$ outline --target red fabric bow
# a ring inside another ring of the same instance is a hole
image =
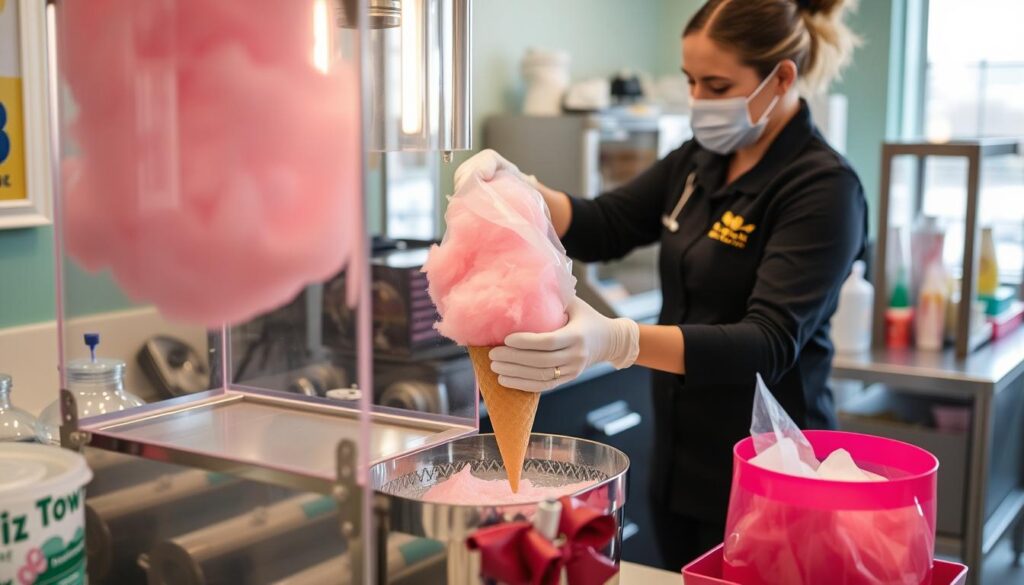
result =
[[[504,523],[480,529],[467,539],[468,548],[481,551],[482,573],[484,577],[512,585],[558,585],[561,568],[565,568],[569,585],[602,585],[619,571],[614,562],[598,551],[614,536],[617,529],[615,519],[586,506],[575,500],[566,497],[561,499],[562,509],[558,530],[566,539],[560,547],[537,532],[529,522]]]

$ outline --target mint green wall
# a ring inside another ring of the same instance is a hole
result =
[[[0,231],[0,327],[11,326],[53,319],[55,303],[54,296],[53,237],[52,227]],[[107,276],[87,273],[72,265],[65,268],[66,289],[74,293],[67,295],[67,314],[73,316],[116,310],[133,305]]]
[[[662,0],[518,0],[511,2],[476,0],[474,4],[473,53],[473,99],[476,137],[481,136],[482,122],[487,116],[504,111],[514,111],[519,108],[522,89],[518,63],[528,47],[563,49],[572,54],[571,73],[574,80],[597,76],[607,76],[621,68],[651,70],[657,63],[660,45],[657,30],[662,14]]]
[[[837,93],[845,94],[848,99],[848,121],[847,156],[859,174],[868,201],[872,234],[875,230],[876,218],[873,212],[879,193],[881,145],[889,136],[888,128],[895,127],[891,118],[899,111],[894,105],[890,108],[890,55],[894,45],[898,46],[902,38],[902,30],[894,24],[893,13],[904,0],[860,2],[859,10],[850,19],[851,27],[862,37],[864,44],[856,51],[853,63],[835,89]]]
[[[52,246],[52,228],[32,228],[0,231],[0,327],[47,320],[52,319],[54,314]]]
[[[682,75],[680,71],[681,61],[681,35],[684,27],[691,17],[704,2],[700,0],[661,0],[661,13],[658,23],[658,42],[657,71],[659,75],[668,74],[677,74]]]

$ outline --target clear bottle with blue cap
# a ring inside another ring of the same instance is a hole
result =
[[[125,410],[144,404],[144,400],[124,390],[125,362],[119,359],[96,358],[96,347],[99,343],[99,334],[88,333],[84,335],[85,344],[90,347],[90,357],[72,360],[68,362],[66,374],[68,389],[74,396],[77,407],[77,414],[79,419]],[[61,411],[59,400],[50,404],[40,415],[40,424],[43,440],[53,444],[60,444]]]
[[[40,426],[36,418],[28,412],[13,405],[10,398],[12,386],[12,378],[8,375],[0,373],[0,442],[40,442]]]

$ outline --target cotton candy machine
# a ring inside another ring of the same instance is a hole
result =
[[[371,283],[369,211],[383,204],[364,179],[381,168],[376,152],[400,150],[445,152],[470,148],[471,0],[290,0],[286,2],[219,1],[215,10],[195,0],[131,1],[51,0],[24,4],[33,30],[45,32],[51,182],[53,192],[57,343],[60,375],[59,438],[65,448],[97,450],[177,468],[151,479],[111,464],[86,502],[112,550],[106,582],[122,585],[121,567],[173,582],[261,584],[294,578],[303,583],[397,584],[403,571],[444,556],[448,583],[478,583],[479,570],[465,540],[484,526],[536,515],[538,501],[513,506],[427,504],[421,499],[426,489],[469,464],[479,477],[505,477],[494,437],[478,436],[477,393],[457,409],[434,408],[422,401],[382,400],[374,380],[398,379],[398,368],[377,367],[373,304],[385,301]],[[96,333],[104,338],[103,357],[125,365],[124,392],[147,395],[134,360],[141,343],[168,336],[186,341],[209,364],[211,389],[101,413],[82,409],[73,385],[75,360],[93,357],[81,342]],[[594,481],[574,494],[602,523],[601,546],[613,572],[620,555],[621,522],[628,460],[612,447],[565,437],[533,435],[522,478],[546,486]],[[341,277],[352,323],[339,340],[324,338],[324,293]],[[320,392],[294,393],[291,373],[327,365],[346,372],[347,383]],[[189,509],[200,493],[233,500],[213,517]],[[247,502],[233,491],[240,482],[261,483],[267,497]],[[133,499],[161,500],[162,508],[137,511]]]
[[[376,464],[370,471],[370,483],[379,496],[378,508],[384,511],[381,529],[442,541],[447,550],[447,585],[479,583],[480,561],[478,553],[471,553],[465,545],[466,538],[482,527],[515,520],[532,520],[539,502],[510,505],[452,505],[427,502],[423,498],[428,490],[469,465],[474,475],[483,479],[504,479],[506,475],[494,435],[482,434],[463,438]],[[594,484],[570,495],[605,514],[613,516],[617,527],[616,535],[601,552],[617,564],[620,558],[622,513],[626,498],[626,474],[630,461],[621,451],[603,444],[571,437],[542,434],[532,434],[521,479],[543,486],[560,486],[591,480]]]

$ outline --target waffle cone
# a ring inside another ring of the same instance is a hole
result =
[[[522,391],[505,387],[498,382],[498,375],[491,370],[488,354],[493,347],[485,346],[472,346],[467,348],[473,365],[479,387],[487,408],[512,491],[517,492],[531,432],[540,397],[538,393]]]

